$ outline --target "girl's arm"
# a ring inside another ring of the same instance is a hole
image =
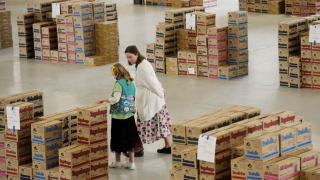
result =
[[[96,103],[101,104],[105,102],[112,104],[115,104],[119,102],[121,97],[121,92],[114,92],[114,97],[97,100],[99,101]]]

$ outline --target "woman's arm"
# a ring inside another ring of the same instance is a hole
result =
[[[161,84],[157,79],[152,77],[152,74],[148,73],[148,69],[145,69],[140,67],[138,76],[139,76],[140,81],[149,89],[153,92],[157,94],[158,96],[163,98],[164,96],[164,92],[161,86]]]

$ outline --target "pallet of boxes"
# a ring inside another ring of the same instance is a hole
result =
[[[28,13],[24,14],[21,14],[17,16],[17,26],[18,30],[19,48],[19,57],[22,58],[31,58],[35,56],[34,37],[33,27],[34,19],[34,13]]]
[[[11,18],[11,11],[7,10],[0,10],[0,45],[0,49],[4,49],[8,48],[13,47],[12,31]]]
[[[4,141],[6,141],[5,136],[5,131],[4,129],[0,129],[0,180],[7,180],[6,167],[6,159],[5,146],[6,142]]]
[[[6,165],[5,163],[6,171],[7,176],[8,174],[8,179],[18,179],[20,175],[19,168],[22,165],[29,166],[32,161],[31,156],[32,149],[31,146],[31,125],[34,121],[34,104],[26,102],[17,102],[6,106],[5,115],[6,122],[8,122],[8,126],[6,127],[5,136],[5,157]],[[9,128],[9,123],[7,117],[7,111],[14,111],[19,114],[19,124],[16,130],[14,126]]]
[[[107,119],[107,110],[106,106],[94,104],[81,107],[77,109],[77,119],[78,143],[59,149],[59,166],[60,178],[74,180],[80,177],[84,179],[108,179],[108,162]]]
[[[315,25],[319,23],[319,16],[317,15],[306,17],[306,18],[290,21],[279,23],[278,28],[279,33],[278,40],[279,65],[280,81],[280,86],[284,86],[292,88],[320,89],[319,76],[320,78],[320,58],[318,58],[320,50],[318,43],[313,43],[309,42],[309,35],[308,30],[310,25]]]
[[[173,168],[170,172],[170,179],[173,180],[184,179],[188,178],[205,180],[216,179],[230,179],[231,171],[230,173],[231,148],[243,144],[244,138],[247,134],[246,126],[233,125],[237,123],[249,118],[253,118],[261,114],[261,110],[257,108],[242,106],[230,106],[225,108],[213,111],[203,115],[177,123],[172,126],[173,131],[172,134],[173,138],[172,153],[172,166]],[[197,148],[199,135],[204,134],[217,137],[216,156],[216,162],[213,163],[197,160]]]

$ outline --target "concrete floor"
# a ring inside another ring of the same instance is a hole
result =
[[[157,75],[167,92],[166,100],[172,120],[175,122],[205,113],[211,110],[227,106],[231,104],[237,104],[260,107],[265,114],[278,109],[293,110],[299,115],[304,116],[306,121],[312,123],[314,127],[314,140],[319,139],[320,133],[316,128],[320,126],[319,117],[320,92],[315,90],[279,88],[277,48],[277,23],[294,18],[282,15],[272,15],[249,13],[249,35],[250,69],[249,76],[230,81],[217,80],[167,75]],[[87,67],[80,65],[59,64],[22,59],[18,59],[18,49],[16,23],[16,14],[26,12],[26,0],[7,0],[8,4],[7,8],[12,11],[12,19],[15,48],[0,50],[0,96],[35,89],[44,91],[45,97],[45,114],[57,112],[94,102],[100,98],[109,97],[115,81],[112,77],[109,70],[111,65],[96,67]],[[158,22],[164,21],[164,12],[170,8],[150,6],[143,6],[133,5],[131,0],[113,0],[118,3],[120,35],[120,63],[127,64],[123,53],[126,47],[133,44],[137,45],[145,53],[145,43],[155,42],[155,29]],[[169,178],[168,173],[171,166],[171,156],[157,154],[155,150],[165,145],[162,141],[151,145],[145,145],[145,157],[136,159],[137,170],[133,171],[125,170],[110,170],[110,180],[141,179],[145,180],[154,179],[164,180]],[[227,12],[238,10],[238,0],[218,0],[218,7],[208,10],[217,14],[217,25],[227,25]],[[314,145],[315,149],[320,150],[320,143]],[[114,160],[114,155],[110,154],[110,162]],[[131,71],[134,75],[134,68],[130,67]]]

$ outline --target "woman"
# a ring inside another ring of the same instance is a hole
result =
[[[141,141],[145,144],[150,144],[155,142],[162,138],[164,139],[165,143],[165,147],[156,151],[159,153],[171,154],[171,143],[170,139],[171,131],[171,122],[164,99],[165,95],[165,91],[162,87],[156,76],[152,66],[145,58],[140,52],[136,46],[128,46],[125,52],[129,65],[135,65],[136,69],[135,86],[136,84],[136,106],[138,114],[137,126],[139,134]]]

